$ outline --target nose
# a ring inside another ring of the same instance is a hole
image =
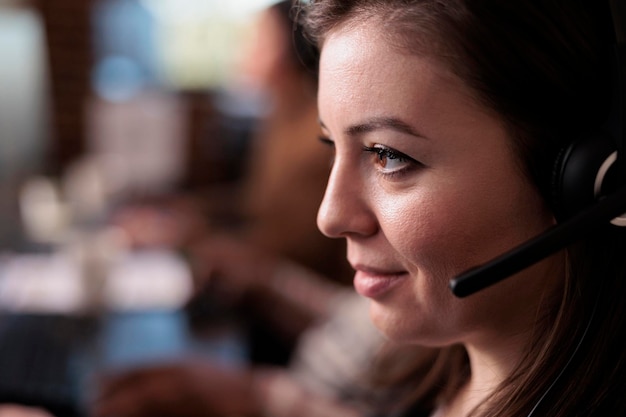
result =
[[[318,227],[323,234],[329,237],[334,238],[353,236],[367,236],[373,234],[377,229],[376,219],[367,202],[367,195],[363,180],[358,174],[358,170],[351,169],[348,165],[343,165],[340,159],[336,159],[330,175],[325,193],[318,212],[317,219]]]

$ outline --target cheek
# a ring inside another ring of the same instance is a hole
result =
[[[412,195],[401,198],[396,198],[394,206],[387,206],[382,209],[380,215],[381,228],[390,244],[409,266],[413,266],[422,276],[432,278],[439,275],[448,276],[453,267],[455,256],[465,245],[459,241],[459,230],[463,229],[464,219],[454,210],[454,205],[439,196],[435,197],[417,192]]]
[[[381,227],[390,243],[398,253],[425,276],[445,280],[445,287],[452,276],[491,259],[541,232],[551,224],[551,217],[539,197],[529,185],[521,183],[506,188],[497,183],[487,183],[480,187],[468,188],[476,191],[468,192],[464,188],[433,193],[409,193],[401,198],[396,198],[394,204],[384,207],[381,212]]]

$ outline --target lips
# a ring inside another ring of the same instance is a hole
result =
[[[387,294],[393,289],[399,285],[408,277],[408,273],[405,271],[387,271],[363,267],[356,267],[356,273],[354,279],[354,286],[357,292],[361,295],[368,298],[377,299],[383,298]]]

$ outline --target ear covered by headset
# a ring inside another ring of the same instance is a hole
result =
[[[625,156],[621,154],[618,161],[618,153],[622,154],[626,149],[626,70],[626,7],[624,0],[608,0],[607,11],[613,25],[610,37],[612,53],[607,57],[611,67],[611,84],[607,118],[602,126],[596,131],[582,135],[560,151],[553,166],[552,185],[552,199],[556,217],[559,222],[566,220],[620,189],[626,185]],[[626,216],[621,216],[625,219],[612,221],[615,225],[626,226]]]
[[[552,190],[556,217],[560,221],[570,218],[617,189],[619,184],[616,166],[616,141],[607,133],[599,131],[588,134],[565,147],[558,155],[553,169]]]

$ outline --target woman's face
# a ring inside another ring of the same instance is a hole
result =
[[[391,339],[435,345],[455,343],[492,343],[495,338],[516,337],[531,327],[541,294],[554,287],[560,278],[554,259],[548,259],[511,278],[468,298],[458,299],[451,294],[448,285],[450,279],[467,269],[484,262],[541,232],[553,223],[552,216],[523,173],[507,133],[499,119],[472,99],[469,89],[435,60],[401,52],[381,36],[381,26],[371,20],[357,25],[344,25],[330,33],[324,42],[321,59],[319,96],[320,118],[324,132],[335,149],[335,157],[325,196],[318,214],[318,224],[324,235],[346,238],[348,259],[356,272],[354,282],[357,292],[372,300],[370,314],[375,324]]]

